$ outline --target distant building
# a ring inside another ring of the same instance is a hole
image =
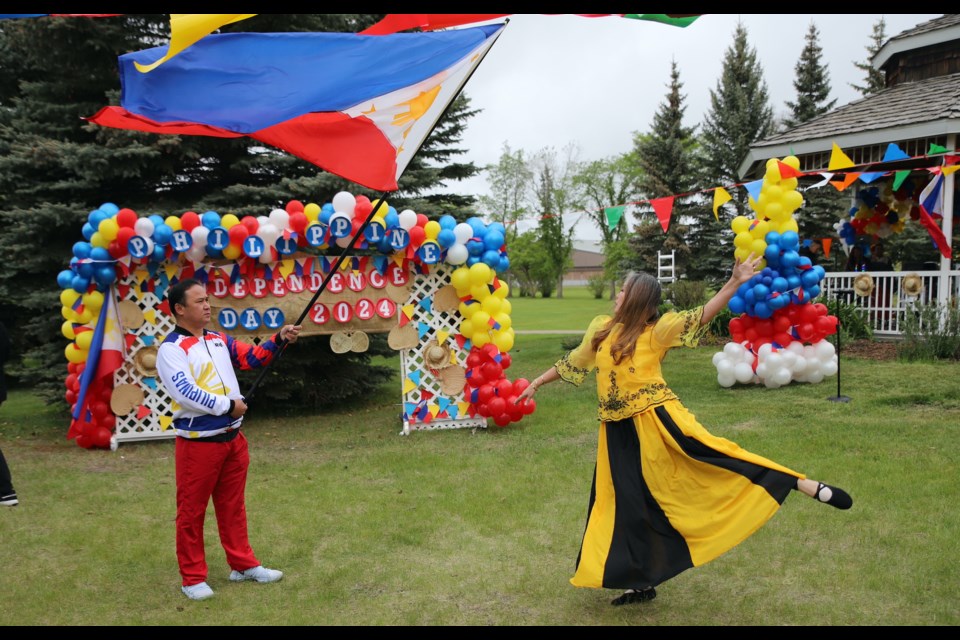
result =
[[[602,277],[605,257],[602,251],[602,244],[598,242],[580,241],[575,240],[572,258],[573,266],[564,275],[563,286],[585,286],[591,278],[598,276]]]

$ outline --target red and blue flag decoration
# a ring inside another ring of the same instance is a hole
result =
[[[84,369],[80,379],[77,399],[72,412],[72,419],[67,435],[68,440],[84,434],[89,429],[97,427],[95,414],[92,409],[94,402],[108,395],[113,386],[113,373],[123,364],[125,342],[121,329],[120,319],[112,291],[108,291],[98,317]]]
[[[943,217],[943,188],[944,177],[943,173],[937,173],[920,194],[919,201],[919,221],[927,230],[933,242],[942,255],[948,259],[952,259],[952,249],[944,234],[932,216]]]
[[[105,126],[156,133],[237,137],[246,136],[281,149],[355,183],[381,191],[397,190],[397,181],[416,152],[504,29],[503,23],[436,33],[408,33],[378,37],[339,33],[241,33],[213,35],[203,39],[147,74],[138,72],[134,64],[156,61],[157,48],[119,56],[122,94],[120,107],[107,107],[87,120]]]
[[[386,35],[417,28],[426,31],[442,29],[507,17],[514,14],[387,14],[384,18],[375,24],[359,33],[367,35]],[[611,16],[641,20],[653,21],[680,27],[686,27],[697,19],[702,14],[574,14],[583,17],[607,17]],[[562,15],[560,14],[540,14],[544,15]]]

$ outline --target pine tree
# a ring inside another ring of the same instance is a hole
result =
[[[822,49],[819,44],[819,31],[812,21],[805,37],[805,46],[795,67],[796,76],[793,85],[797,93],[796,102],[786,101],[791,113],[784,122],[790,128],[824,114],[831,110],[836,103],[836,99],[827,102],[831,91],[828,68],[822,63]]]
[[[873,29],[870,39],[870,43],[866,48],[868,55],[867,60],[860,62],[854,62],[855,66],[866,74],[862,86],[850,83],[850,86],[860,92],[862,96],[872,95],[884,89],[886,85],[884,72],[876,69],[872,66],[871,61],[884,45],[886,38],[884,17],[882,17],[873,25]]]
[[[831,92],[828,69],[822,62],[822,50],[819,44],[819,31],[811,21],[805,40],[805,46],[795,67],[796,76],[793,84],[797,94],[796,102],[786,102],[791,111],[786,121],[787,126],[793,127],[811,120],[831,110],[837,100],[826,101]],[[834,224],[845,215],[850,196],[831,187],[804,191],[804,205],[794,213],[802,240],[818,240],[835,235]]]
[[[711,107],[704,120],[701,138],[704,155],[704,179],[716,185],[727,185],[739,183],[739,167],[753,143],[766,137],[772,131],[773,119],[766,83],[755,50],[748,45],[746,28],[741,22],[735,30],[733,43],[725,53],[721,77],[715,90],[710,90]],[[730,190],[733,200],[719,212],[719,223],[711,216],[698,219],[700,226],[692,235],[690,242],[693,258],[690,268],[698,273],[718,275],[727,273],[733,260],[733,250],[730,241],[730,222],[735,215],[754,215],[749,208],[746,189],[739,188]],[[723,211],[732,204],[736,210],[730,214]]]
[[[0,308],[15,338],[16,361],[9,363],[8,374],[30,380],[35,388],[62,399],[65,365],[56,275],[66,267],[88,214],[106,201],[147,214],[178,215],[189,209],[263,215],[293,199],[327,203],[337,191],[378,196],[296,158],[248,140],[148,134],[87,125],[82,119],[119,100],[117,55],[161,44],[169,38],[168,14],[95,18],[45,18],[0,21],[0,256]],[[312,409],[360,396],[394,374],[386,367],[370,366],[373,356],[392,353],[381,335],[374,335],[368,352],[334,355],[325,336],[304,340],[285,352],[258,387],[257,396]],[[429,191],[443,181],[476,174],[473,165],[452,163],[466,120],[474,113],[462,95],[421,149],[400,180],[400,189],[387,202],[401,209],[408,202],[431,203]],[[330,31],[355,32],[378,20],[379,14],[263,14],[226,27],[222,31]],[[436,201],[454,211],[471,197],[444,196]],[[433,218],[448,211],[422,211]],[[245,387],[253,378],[240,380]]]
[[[689,231],[691,223],[695,229],[706,213],[697,196],[684,196],[698,190],[700,159],[697,154],[699,147],[695,135],[696,127],[684,127],[683,120],[686,109],[679,69],[675,61],[671,65],[671,78],[666,97],[655,114],[650,133],[642,135],[635,133],[633,154],[640,169],[640,187],[643,197],[647,199],[676,196],[672,219],[676,221],[668,229],[668,238],[660,238],[665,249],[668,244],[677,251],[675,268],[678,275],[686,272],[690,253],[682,238],[676,236],[677,224],[682,225],[685,231]]]

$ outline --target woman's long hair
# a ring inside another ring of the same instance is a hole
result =
[[[611,355],[618,366],[624,360],[633,356],[638,338],[645,329],[655,323],[659,316],[658,308],[661,297],[661,288],[657,279],[651,275],[641,272],[631,272],[626,276],[623,287],[623,295],[620,306],[615,312],[607,326],[597,332],[590,343],[595,353],[600,345],[611,333],[617,325],[621,326],[611,347]]]

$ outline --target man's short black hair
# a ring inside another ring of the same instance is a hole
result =
[[[197,285],[204,286],[198,279],[192,278],[188,278],[180,281],[168,288],[167,297],[170,309],[170,313],[176,316],[175,307],[178,304],[184,305],[185,295],[187,290]]]

